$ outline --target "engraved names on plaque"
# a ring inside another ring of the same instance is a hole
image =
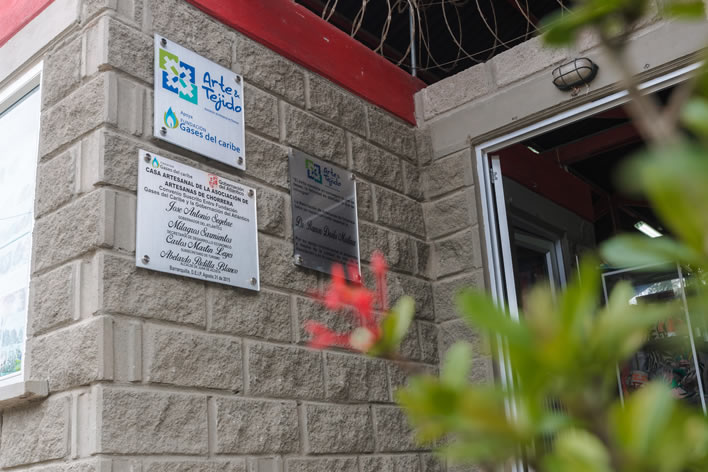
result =
[[[255,190],[241,184],[172,160],[140,150],[138,165],[138,190],[136,252],[136,265],[140,267],[259,291],[259,272]]]

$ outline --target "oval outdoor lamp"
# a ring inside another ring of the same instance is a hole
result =
[[[572,60],[559,66],[552,72],[554,85],[559,89],[565,91],[589,84],[595,77],[599,68],[598,65],[591,61],[589,58],[581,57]]]

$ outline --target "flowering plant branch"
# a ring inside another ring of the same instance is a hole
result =
[[[331,311],[346,311],[354,317],[357,326],[350,332],[336,332],[321,323],[309,319],[304,327],[312,336],[309,346],[317,348],[340,347],[374,356],[394,358],[402,341],[408,330],[414,315],[414,302],[410,296],[401,297],[393,308],[389,309],[388,302],[386,278],[388,268],[383,254],[377,251],[372,254],[371,263],[376,282],[376,288],[372,291],[363,284],[356,264],[348,263],[346,270],[350,282],[347,282],[344,266],[337,264],[332,265],[332,279],[325,292],[312,292],[312,296]],[[377,309],[383,314],[378,316]]]

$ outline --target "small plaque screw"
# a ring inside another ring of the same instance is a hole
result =
[[[253,197],[255,192],[253,191],[255,190],[251,189],[248,192],[248,196],[251,197]]]
[[[294,256],[294,263],[297,265],[302,265],[303,261],[303,259],[301,255],[298,254]]]
[[[242,83],[241,82],[241,77],[239,76],[235,76],[235,82],[238,84]]]
[[[162,47],[166,47],[167,45],[167,40],[164,38],[163,37],[160,41],[160,43]]]
[[[243,164],[244,161],[243,157],[238,157],[238,164],[241,164],[239,165]]]
[[[352,180],[352,181],[356,179],[355,175],[352,173],[350,173],[349,176],[350,180]]]
[[[255,286],[257,283],[257,279],[254,277],[253,276],[250,280],[251,285]]]
[[[146,163],[150,163],[151,159],[151,158],[150,154],[145,154],[144,159]]]
[[[167,134],[167,130],[166,127],[162,127],[160,130],[160,134],[164,136],[165,135]]]
[[[142,262],[145,264],[148,264],[150,261],[150,257],[148,255],[144,255],[142,258]]]

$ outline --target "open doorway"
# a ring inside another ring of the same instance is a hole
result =
[[[624,232],[637,231],[634,225],[643,224],[662,233],[662,228],[647,202],[627,198],[617,186],[614,177],[617,169],[628,158],[644,147],[643,140],[621,105],[503,148],[488,156],[492,170],[492,189],[495,194],[497,214],[505,213],[509,244],[509,253],[518,308],[523,308],[524,293],[536,282],[548,283],[552,289],[564,287],[566,280],[576,268],[577,262],[584,252],[595,247],[612,236]]]
[[[518,318],[523,311],[526,296],[530,287],[539,283],[548,284],[553,292],[562,289],[573,274],[582,255],[618,233],[642,231],[649,237],[661,237],[666,231],[646,201],[629,198],[618,188],[614,176],[622,163],[644,147],[644,142],[622,106],[625,97],[620,94],[614,98],[568,113],[556,122],[541,123],[534,128],[519,131],[516,135],[477,147],[476,152],[482,198],[492,295],[508,306],[511,316]],[[662,380],[669,384],[676,396],[706,411],[705,382],[708,372],[708,335],[704,326],[692,319],[686,296],[687,275],[678,267],[628,270],[603,267],[603,285],[606,295],[619,280],[628,280],[636,292],[632,303],[640,304],[653,300],[677,299],[683,308],[670,320],[656,326],[646,344],[628,364],[617,368],[618,394],[620,398],[651,380]],[[668,97],[675,80],[656,80],[653,91],[661,101]],[[508,366],[501,364],[498,369],[503,382],[514,377]]]

